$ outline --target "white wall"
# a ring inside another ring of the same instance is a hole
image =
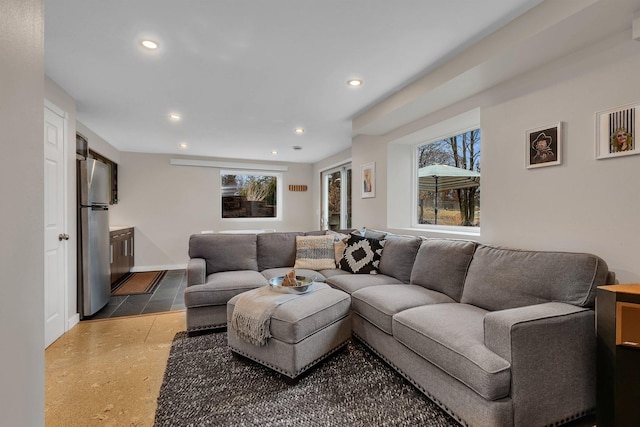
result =
[[[312,191],[302,192],[289,192],[288,185],[293,184],[312,186],[314,168],[309,164],[262,162],[288,166],[288,171],[283,173],[283,209],[281,221],[259,220],[231,221],[220,219],[220,168],[170,165],[170,159],[178,156],[124,152],[120,152],[120,160],[118,164],[118,179],[119,203],[110,209],[110,223],[135,226],[135,268],[139,270],[158,267],[182,268],[188,260],[188,241],[190,235],[206,230],[251,229],[275,229],[279,231],[292,231],[318,229],[313,213],[316,202],[313,198]],[[233,162],[229,159],[198,159]],[[256,163],[242,159],[241,163]]]
[[[353,139],[352,148],[353,182],[352,197],[352,224],[355,229],[364,227],[376,229],[388,229],[387,222],[387,142],[381,137],[361,135]],[[375,197],[362,199],[363,178],[361,171],[361,166],[375,161]]]
[[[531,90],[513,98],[482,109],[483,150],[482,167],[482,238],[496,244],[592,252],[603,257],[622,283],[640,282],[640,268],[637,262],[640,251],[640,228],[635,217],[640,208],[640,155],[595,161],[595,113],[612,107],[640,102],[640,85],[636,82],[640,71],[640,43],[632,40],[630,30],[558,64],[549,65],[547,74],[542,69],[511,84],[521,86],[530,84]],[[524,169],[524,130],[561,120],[565,126],[563,161],[561,166],[533,169]],[[636,151],[640,149],[636,133]]]
[[[3,274],[0,289],[0,340],[2,347],[0,370],[0,412],[3,426],[44,426],[44,218],[43,211],[44,189],[44,172],[43,103],[44,99],[43,30],[43,0],[10,0],[0,2],[0,39],[2,43],[0,50],[0,136],[4,154],[0,171],[0,219],[4,225],[0,242],[0,270]]]
[[[352,150],[354,167],[375,160],[378,186],[375,199],[359,199],[354,192],[353,209],[355,223],[378,228],[391,228],[380,213],[395,207],[388,206],[386,171],[387,151],[393,149],[393,142],[405,139],[425,128],[480,106],[482,136],[482,194],[481,198],[482,218],[480,242],[523,248],[591,252],[604,258],[621,283],[640,282],[640,268],[637,264],[637,255],[640,251],[640,229],[634,217],[640,209],[640,155],[595,161],[595,115],[598,111],[640,101],[640,87],[637,83],[637,76],[640,71],[640,43],[632,40],[629,29],[590,47],[538,68],[482,93],[429,115],[380,137],[359,137],[354,139]],[[559,121],[564,123],[564,152],[562,165],[535,169],[525,169],[525,130]],[[396,162],[406,161],[406,156],[391,157]],[[410,168],[409,164],[401,163],[392,169]],[[403,190],[392,186],[390,192]],[[433,235],[409,230],[414,234]]]

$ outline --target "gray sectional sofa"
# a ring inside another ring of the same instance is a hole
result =
[[[614,281],[603,259],[594,255],[579,253],[528,251],[494,247],[464,240],[430,239],[388,234],[386,238],[377,274],[352,274],[343,270],[297,271],[351,294],[352,334],[462,424],[477,426],[527,426],[559,425],[591,413],[595,408],[595,321],[594,304],[596,287]],[[295,263],[297,235],[321,235],[318,231],[307,233],[270,233],[253,235],[194,235],[190,237],[185,299],[188,332],[226,327],[226,304],[234,295],[267,284],[267,279],[287,273]]]

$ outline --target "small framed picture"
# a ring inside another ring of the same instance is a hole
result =
[[[373,163],[368,163],[361,166],[361,178],[362,198],[371,198],[375,197],[375,162],[371,162]]]
[[[596,159],[600,159],[640,154],[635,142],[635,130],[640,125],[637,110],[640,104],[631,104],[596,113]]]
[[[550,124],[526,131],[526,168],[536,168],[561,164],[562,144],[562,121],[554,124]]]

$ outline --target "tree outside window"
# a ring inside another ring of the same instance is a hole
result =
[[[463,133],[426,144],[417,147],[418,186],[417,203],[417,224],[429,224],[476,227],[480,226],[480,159],[481,137],[480,129],[474,129]]]
[[[222,214],[222,218],[277,218],[277,177],[268,175],[228,174],[222,173],[221,178]]]

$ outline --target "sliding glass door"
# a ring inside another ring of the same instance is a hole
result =
[[[351,228],[351,189],[352,171],[351,164],[347,164],[322,172],[322,208],[321,227],[325,230],[334,230]]]

